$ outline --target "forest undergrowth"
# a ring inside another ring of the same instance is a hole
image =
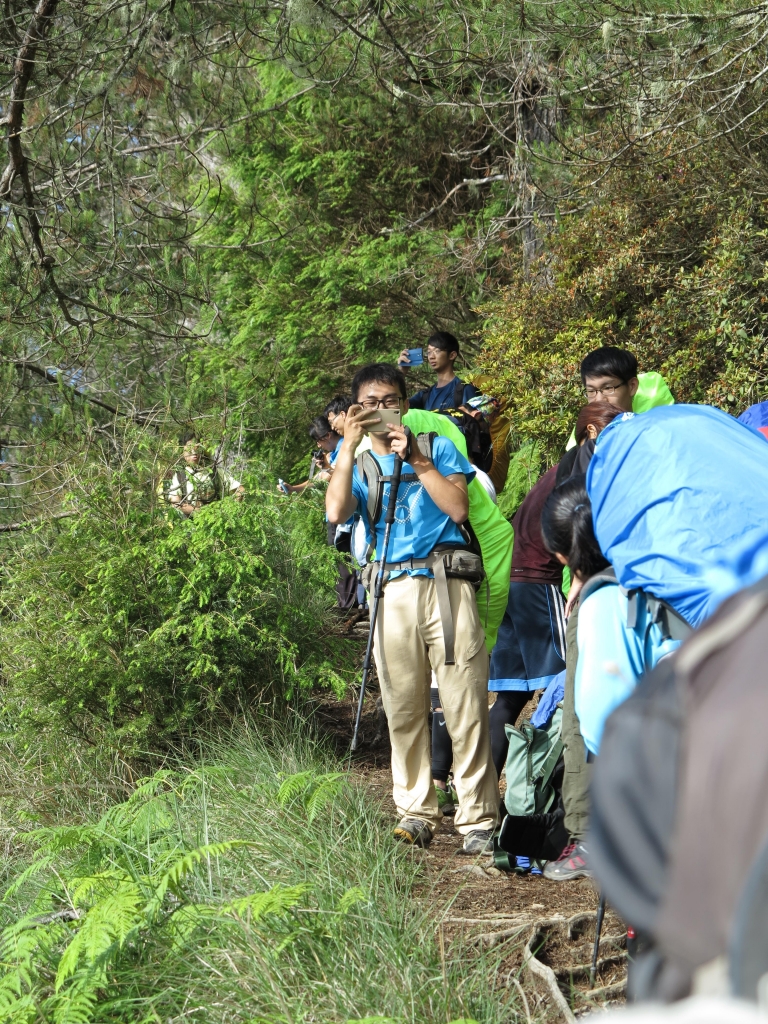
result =
[[[56,763],[70,766],[44,804],[32,805],[18,793],[4,792],[3,827],[5,851],[0,1019],[14,1024],[171,1021],[228,1022],[368,1021],[372,1023],[475,1020],[494,1024],[517,1016],[517,990],[497,969],[508,949],[483,952],[457,941],[448,949],[438,941],[435,890],[441,879],[426,882],[419,854],[392,845],[389,820],[372,794],[312,732],[310,724],[297,715],[278,725],[265,719],[240,722],[228,735],[206,740],[196,755],[182,753],[140,780],[128,780],[123,769],[60,757]],[[24,774],[24,760],[6,744],[0,763],[7,780]],[[34,758],[30,753],[25,770],[34,775]]]

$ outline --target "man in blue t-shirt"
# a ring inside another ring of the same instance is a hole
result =
[[[426,358],[431,368],[437,375],[437,383],[430,388],[417,391],[409,400],[409,408],[440,412],[444,412],[465,406],[469,400],[479,394],[478,390],[471,384],[463,382],[454,372],[454,365],[460,351],[457,339],[450,333],[440,331],[429,337],[426,347]],[[400,354],[399,367],[406,372],[409,364],[408,350],[404,349]]]
[[[379,556],[383,556],[384,514],[375,525],[368,521],[368,488],[355,463],[355,451],[366,433],[370,433],[372,454],[383,478],[392,475],[395,453],[404,459],[395,517],[386,558],[390,569],[377,621],[374,652],[392,747],[393,794],[400,819],[395,837],[425,847],[441,821],[431,770],[431,741],[428,720],[431,669],[437,678],[446,724],[453,741],[455,786],[460,800],[455,825],[464,838],[463,852],[477,854],[490,850],[499,806],[498,779],[490,755],[487,695],[488,658],[472,585],[465,579],[447,577],[439,586],[432,567],[445,555],[435,555],[435,548],[467,548],[459,526],[467,520],[469,506],[467,486],[475,475],[471,465],[448,438],[435,437],[430,458],[424,455],[402,425],[383,433],[375,431],[380,409],[409,410],[404,374],[392,365],[374,364],[359,370],[352,382],[352,405],[347,413],[343,441],[325,499],[329,521],[343,524],[353,512],[360,515]],[[454,659],[447,656],[443,613],[453,635]],[[386,510],[390,484],[383,481],[381,507]]]

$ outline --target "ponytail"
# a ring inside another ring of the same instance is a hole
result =
[[[572,573],[584,580],[604,569],[610,564],[605,558],[599,546],[594,533],[591,504],[586,489],[586,475],[579,475],[571,478],[554,490],[547,499],[542,512],[541,521],[542,537],[545,545],[552,554],[560,554],[565,558]]]

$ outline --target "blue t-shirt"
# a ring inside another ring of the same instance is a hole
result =
[[[653,668],[665,656],[678,648],[680,641],[663,638],[660,627],[650,622],[648,609],[644,602],[639,605],[636,627],[627,626],[627,598],[618,585],[606,584],[588,596],[579,609],[577,634],[578,658],[575,676],[575,708],[584,742],[591,753],[598,755],[604,726],[609,714],[632,693],[642,675]]]
[[[423,559],[439,544],[454,544],[465,547],[466,542],[457,526],[448,515],[440,510],[418,479],[400,483],[394,523],[391,531],[387,562],[405,561],[410,558]],[[468,461],[448,438],[439,436],[433,440],[432,457],[434,465],[443,476],[463,474],[469,484],[476,474]],[[371,531],[367,516],[368,488],[354,467],[352,489],[370,541]],[[382,486],[382,511],[376,529],[375,548],[379,556],[383,553],[384,519],[389,498],[390,484],[386,481]],[[374,455],[384,476],[391,475],[394,467],[394,455]],[[407,570],[410,575],[418,574],[432,576],[431,570]],[[413,473],[413,468],[407,463],[403,463],[402,474]],[[402,573],[392,573],[393,578]]]
[[[339,453],[343,443],[343,437],[339,437],[336,447],[333,452],[329,453],[328,460],[331,467],[335,466]]]
[[[440,412],[447,409],[452,409],[457,407],[454,397],[457,390],[457,382],[462,383],[458,377],[442,387],[435,385],[428,389],[423,389],[412,396],[409,400],[410,408]],[[463,405],[480,393],[473,384],[465,383],[458,405]]]

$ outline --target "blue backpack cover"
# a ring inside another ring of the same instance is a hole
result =
[[[599,436],[586,478],[597,540],[625,590],[640,589],[669,603],[693,627],[700,625],[726,597],[768,573],[768,449],[765,438],[725,413],[709,406],[677,405],[652,409],[640,416],[615,419]]]

